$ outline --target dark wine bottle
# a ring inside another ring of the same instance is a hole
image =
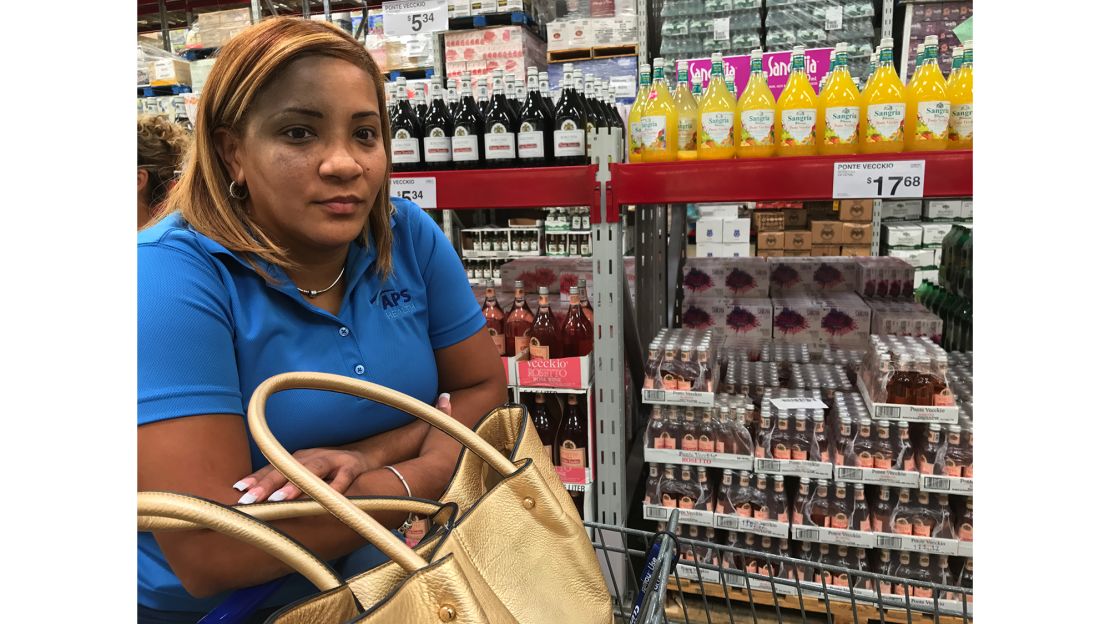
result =
[[[516,133],[520,122],[504,92],[503,76],[500,70],[493,72],[493,92],[485,119],[485,163],[487,167],[494,168],[512,167],[516,165],[517,146]]]
[[[555,107],[554,101],[552,100],[548,73],[546,70],[538,73],[540,92],[542,96],[544,105],[547,110],[549,117],[554,117]]]
[[[539,85],[536,68],[530,67],[527,75],[528,95],[523,106],[517,131],[519,165],[527,167],[544,166],[550,164],[552,155],[553,126],[551,116],[545,107]]]
[[[561,96],[554,115],[553,154],[555,165],[584,165],[589,163],[586,153],[586,140],[585,131],[587,124],[587,115],[581,99],[576,90],[581,80],[581,72],[575,69],[569,78],[564,76]]]
[[[452,78],[448,80],[447,93],[447,102],[448,112],[451,119],[454,119],[458,112],[459,101],[460,103],[458,84],[458,79]]]
[[[443,88],[437,81],[432,83],[431,92],[432,99],[423,123],[424,139],[424,158],[425,168],[430,170],[450,168],[452,159],[452,143],[453,126],[452,119],[446,104],[443,99]]]
[[[480,113],[484,118],[488,111],[490,102],[489,97],[488,79],[483,76],[482,77],[475,79],[475,90],[477,97],[477,101]]]
[[[423,133],[419,119],[416,112],[413,108],[408,94],[406,80],[399,77],[397,84],[399,99],[396,115],[391,126],[391,132],[392,166],[394,171],[415,171],[421,169],[422,141]]]
[[[456,169],[469,169],[480,168],[480,158],[483,153],[484,141],[484,122],[471,90],[471,79],[469,73],[464,73],[462,77],[462,89],[458,111],[453,120],[452,153],[452,160]]]

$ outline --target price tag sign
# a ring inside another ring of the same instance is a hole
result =
[[[825,14],[825,30],[827,31],[843,29],[843,6],[833,6],[827,8]]]
[[[730,36],[730,17],[724,17],[722,18],[715,18],[713,21],[714,40],[728,40]]]
[[[432,210],[437,209],[436,181],[435,177],[392,177],[392,195],[410,200],[421,208]]]
[[[771,399],[772,405],[779,410],[802,409],[812,410],[813,409],[827,409],[827,405],[822,401],[817,399],[796,397],[788,397],[786,398],[775,398]]]
[[[833,195],[835,199],[849,198],[853,199],[862,198],[897,199],[922,197],[925,177],[925,160],[920,160],[906,161],[842,162],[835,163],[833,187]]]
[[[398,0],[394,1],[383,2],[383,24],[385,34],[391,36],[403,36],[438,32],[448,30],[447,0]]]

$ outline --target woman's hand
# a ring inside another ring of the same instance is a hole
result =
[[[293,455],[306,469],[327,482],[339,493],[344,493],[358,477],[369,471],[383,467],[366,453],[358,451],[356,444],[349,448],[316,448],[297,451]],[[265,500],[276,502],[296,499],[302,494],[301,490],[270,464],[240,480],[232,486],[244,494],[237,503],[247,504]],[[435,406],[450,417],[451,413],[450,395],[441,393]]]

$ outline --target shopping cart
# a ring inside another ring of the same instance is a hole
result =
[[[586,522],[610,589],[616,621],[621,624],[701,624],[749,622],[824,622],[830,624],[911,623],[962,624],[972,623],[972,594],[970,589],[901,578],[675,536],[678,511],[672,513],[666,531],[654,533],[629,528]]]

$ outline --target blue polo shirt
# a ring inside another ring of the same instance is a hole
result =
[[[393,198],[393,274],[384,282],[375,270],[376,246],[351,243],[346,264],[346,289],[338,316],[307,303],[280,267],[263,265],[279,281],[270,285],[241,258],[189,226],[177,212],[138,234],[138,424],[203,414],[237,414],[245,418],[247,404],[259,383],[275,374],[291,371],[327,372],[368,380],[400,391],[431,404],[439,393],[434,351],[458,343],[484,328],[484,319],[457,254],[435,222],[411,201]],[[346,444],[404,425],[414,417],[377,403],[340,394],[306,390],[280,392],[267,402],[267,420],[275,436],[289,451]],[[226,596],[200,600],[188,595],[170,569],[151,533],[139,533],[138,564],[138,603],[160,610],[208,611]],[[280,605],[312,590],[303,579],[288,582],[271,603]],[[252,471],[268,464],[252,440],[250,444]],[[370,547],[348,558],[368,564]],[[347,577],[357,570],[340,570]]]

